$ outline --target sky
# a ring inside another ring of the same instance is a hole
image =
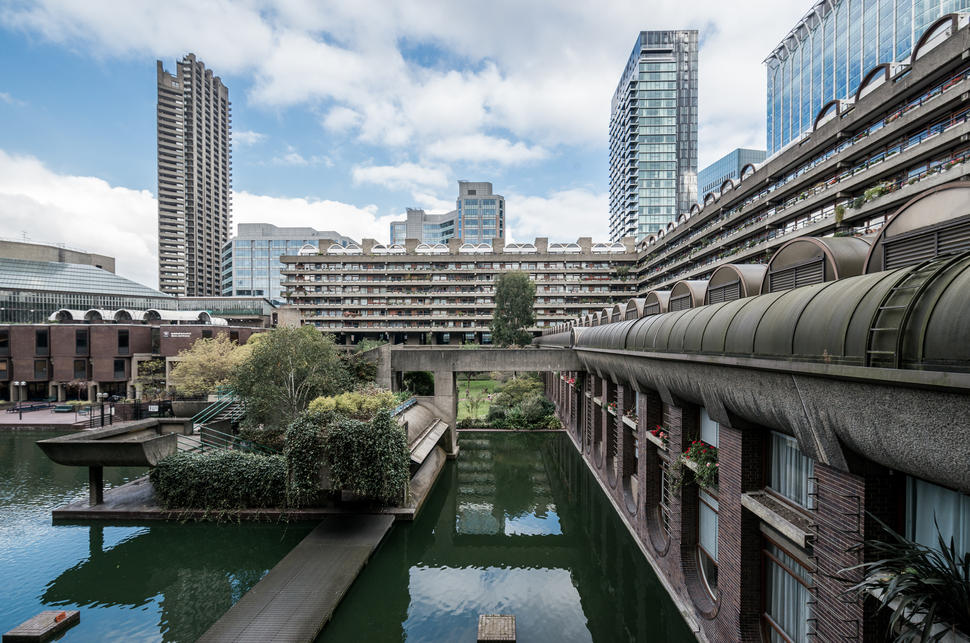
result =
[[[507,241],[608,239],[608,131],[611,99],[640,30],[691,29],[699,30],[699,170],[739,147],[765,149],[765,58],[811,6],[809,2],[761,1],[494,0],[488,3],[415,0],[167,0],[0,0],[0,237],[56,243],[117,258],[116,273],[157,288],[156,60],[170,70],[191,51],[228,86],[232,104],[233,222],[266,222],[281,226],[303,226],[387,242],[390,221],[401,219],[409,206],[441,213],[455,208],[459,180],[490,181],[507,202]]]

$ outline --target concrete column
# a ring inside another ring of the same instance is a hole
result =
[[[459,447],[457,443],[457,432],[458,394],[456,373],[452,371],[434,371],[434,386],[435,404],[442,415],[440,419],[450,425],[446,437],[444,447],[449,459],[457,458],[459,451]]]
[[[89,506],[95,506],[103,504],[103,467],[97,466],[91,466],[89,469]]]
[[[55,393],[57,397],[58,402],[66,402],[66,388],[60,383],[56,383],[56,391]]]

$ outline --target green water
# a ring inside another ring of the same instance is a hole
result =
[[[540,643],[643,641],[662,643],[694,643],[693,636],[601,490],[563,434],[462,433],[459,461],[448,463],[433,494],[416,522],[398,523],[355,582],[317,641],[476,641],[478,614],[515,614],[519,642]]]
[[[562,434],[462,434],[462,456],[449,464],[417,522],[397,523],[349,591],[319,641],[474,641],[479,613],[511,613],[517,616],[518,640],[530,642],[635,641],[691,643],[695,640],[601,491]],[[50,510],[87,495],[87,470],[51,464],[33,442],[56,434],[0,432],[0,634],[46,609],[81,609],[81,624],[70,630],[63,641],[194,641],[313,528],[311,524],[234,524],[95,521],[51,525]],[[144,469],[105,469],[106,485],[115,486],[144,474]]]
[[[61,639],[70,643],[120,641],[133,642],[165,641],[191,642],[197,639],[270,569],[310,532],[314,525],[238,524],[97,521],[52,525],[50,510],[87,495],[87,469],[55,465],[33,443],[58,433],[0,432],[0,633],[6,632],[46,609],[81,609],[81,622]],[[105,486],[115,486],[145,474],[145,469],[105,468]]]

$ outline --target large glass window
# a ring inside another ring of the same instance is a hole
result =
[[[76,349],[76,355],[88,355],[88,333],[87,329],[76,329],[75,337]]]
[[[9,355],[9,330],[0,330],[0,355]]]
[[[937,525],[945,543],[949,544],[952,537],[956,553],[960,555],[970,555],[970,497],[920,479],[907,477],[906,512],[906,536],[911,540],[929,547],[938,548]]]
[[[41,355],[45,356],[49,354],[49,334],[47,329],[38,329],[35,331],[36,355]]]
[[[114,360],[113,368],[114,372],[114,379],[118,380],[125,379],[125,360]]]
[[[669,540],[670,536],[670,503],[671,499],[669,469],[669,462],[662,456],[658,458],[659,462],[660,476],[660,487],[659,491],[660,497],[658,508],[659,521],[665,540]]]
[[[713,491],[698,487],[699,502],[698,521],[698,559],[701,575],[712,597],[716,599],[717,595],[717,586],[718,534],[718,499]]]
[[[119,329],[118,334],[118,354],[129,354],[129,330],[125,329]]]
[[[766,540],[764,549],[765,571],[765,623],[770,643],[809,643],[810,598],[811,577],[808,569],[792,556],[770,541]]]
[[[719,427],[718,423],[712,420],[708,414],[705,408],[701,407],[700,412],[700,439],[704,442],[716,448],[719,446],[718,431]]]
[[[74,364],[73,369],[74,372],[73,379],[78,380],[87,380],[87,364],[86,360],[74,360]]]
[[[47,379],[47,360],[34,360],[34,379],[38,380],[42,380]]]
[[[814,460],[802,454],[795,439],[789,436],[772,431],[770,435],[769,454],[769,474],[768,487],[780,495],[805,508],[810,509],[814,507],[814,482]]]

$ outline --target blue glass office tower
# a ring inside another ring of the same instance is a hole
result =
[[[678,213],[687,212],[696,200],[697,144],[697,72],[698,32],[694,30],[675,31],[644,31],[640,33],[612,100],[610,127],[610,239],[616,241],[628,235],[640,239],[674,221]]]
[[[741,175],[741,170],[748,164],[760,164],[766,159],[766,152],[762,150],[755,150],[738,148],[727,155],[698,172],[697,179],[697,199],[700,204],[706,195],[712,192],[717,193],[726,180],[731,179],[737,180]]]
[[[943,15],[968,9],[969,0],[824,0],[815,4],[765,61],[767,68],[767,151],[770,156],[811,128],[823,104],[836,99],[852,98],[866,73],[879,64],[905,62],[913,47],[929,26]]]

